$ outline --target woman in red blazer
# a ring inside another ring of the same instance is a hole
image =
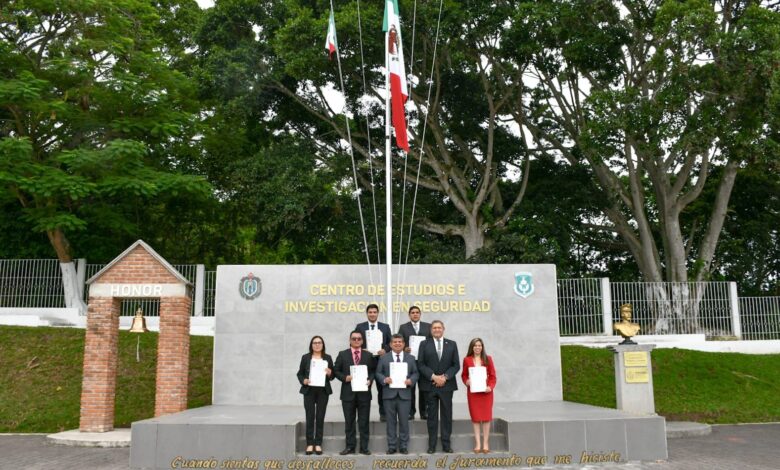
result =
[[[468,404],[475,437],[474,453],[488,453],[490,428],[492,421],[493,397],[493,390],[497,381],[493,358],[485,353],[483,341],[479,338],[475,338],[470,342],[467,354],[464,358],[462,370],[462,380],[467,387]],[[487,391],[471,393],[470,367],[485,367],[487,374]]]

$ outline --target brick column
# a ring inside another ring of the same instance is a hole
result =
[[[114,430],[114,416],[116,381],[120,300],[109,297],[90,297],[88,305],[83,371],[80,417],[80,432],[104,432]]]
[[[157,371],[155,406],[155,417],[187,410],[189,361],[189,335],[191,299],[187,297],[161,297],[160,302],[160,334],[158,342]]]

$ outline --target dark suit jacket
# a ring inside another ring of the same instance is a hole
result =
[[[409,337],[415,335],[414,329],[411,322],[403,323],[399,328],[398,333],[403,336],[406,347],[409,347]],[[432,338],[431,333],[431,325],[432,324],[420,321],[419,329],[419,333],[416,335],[424,336],[429,339]]]
[[[445,391],[453,391],[458,389],[456,378],[457,373],[460,369],[460,362],[458,352],[457,345],[454,341],[444,338],[442,348],[442,355],[441,360],[439,360],[434,339],[429,339],[422,342],[420,346],[419,356],[417,360],[418,369],[421,376],[420,381],[420,389],[424,391],[440,390]],[[445,385],[439,389],[432,384],[432,375],[438,375],[445,374],[447,378]]]
[[[411,400],[412,396],[412,392],[418,380],[419,376],[414,357],[407,353],[403,353],[403,362],[408,363],[407,379],[411,379],[412,385],[402,389],[396,388],[391,388],[390,385],[384,383],[385,378],[390,376],[390,364],[395,361],[395,355],[392,351],[384,355],[379,360],[375,376],[378,383],[382,384],[383,388],[382,393],[382,399],[392,399],[399,395],[402,400]]]
[[[390,346],[390,342],[392,334],[389,325],[378,321],[377,326],[380,331],[382,331],[383,335],[382,347],[387,353],[391,350]],[[356,325],[355,330],[359,331],[363,338],[363,346],[366,347],[367,345],[366,336],[365,332],[369,329],[369,322],[367,321]]]
[[[342,401],[366,400],[370,401],[372,397],[370,386],[366,392],[352,392],[351,382],[345,382],[346,377],[350,374],[350,366],[354,364],[351,347],[340,352],[337,357],[334,368],[334,376],[342,382],[340,397]],[[374,377],[376,362],[370,352],[364,349],[361,355],[360,365],[366,365],[368,368],[368,379],[372,380]]]
[[[298,379],[301,384],[300,393],[306,395],[309,391],[309,386],[303,384],[304,379],[309,378],[310,365],[312,357],[312,353],[307,353],[302,356],[297,375]],[[332,394],[332,388],[330,382],[334,377],[333,372],[330,377],[326,376],[325,389],[328,395]],[[327,367],[333,370],[334,368],[332,357],[324,353],[323,358],[327,363]]]

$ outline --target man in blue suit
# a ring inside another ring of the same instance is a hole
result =
[[[369,304],[366,308],[366,315],[368,321],[357,324],[355,330],[360,332],[363,338],[363,343],[364,347],[368,346],[366,335],[366,331],[377,330],[382,332],[382,342],[381,349],[374,353],[374,358],[377,360],[390,350],[390,340],[392,334],[389,325],[378,321],[379,311],[378,305],[374,304]],[[386,420],[384,408],[382,405],[382,385],[377,382],[378,404],[381,422]]]
[[[417,364],[420,375],[420,389],[426,392],[428,401],[427,408],[428,415],[427,424],[429,440],[428,445],[428,453],[434,453],[436,449],[437,435],[439,424],[439,416],[441,411],[441,440],[443,451],[449,453],[453,452],[451,445],[452,419],[452,400],[453,392],[458,388],[456,378],[460,365],[457,346],[455,342],[443,337],[445,328],[443,322],[435,319],[431,324],[432,338],[424,340],[421,344],[417,360]]]
[[[391,351],[380,358],[376,373],[376,382],[382,385],[382,400],[387,420],[387,428],[388,454],[394,454],[398,450],[403,454],[408,454],[409,432],[409,416],[413,398],[412,392],[419,377],[414,356],[404,352],[405,344],[402,335],[396,334],[391,337]],[[396,388],[391,377],[391,363],[407,363],[407,373],[403,388]]]
[[[410,342],[410,336],[423,336],[427,339],[431,339],[431,324],[421,320],[421,311],[419,307],[415,305],[410,307],[408,313],[410,321],[401,325],[397,333],[402,334],[406,347],[404,352],[411,353]],[[419,397],[419,407],[421,420],[427,420],[427,414],[426,410],[427,404],[427,397],[421,388],[418,393]],[[412,392],[412,400],[410,412],[410,419],[413,419],[416,412],[415,401],[415,391],[413,387]],[[417,387],[420,388],[419,382]]]

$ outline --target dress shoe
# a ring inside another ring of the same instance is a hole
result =
[[[434,454],[436,450],[435,447],[430,447],[427,449],[427,453],[430,454]]]
[[[380,415],[380,421],[382,422],[386,422],[386,416],[384,415]]]
[[[443,452],[448,453],[453,453],[453,449],[450,447],[445,447],[444,449],[443,447]]]
[[[396,453],[396,449],[388,449],[386,453],[391,455]]]
[[[410,416],[409,414],[409,420],[411,421],[415,419],[415,415],[411,414]]]
[[[400,453],[405,455],[408,454],[408,450],[404,448],[402,448],[401,450],[400,448]]]
[[[361,450],[360,453],[364,455],[371,455],[371,451],[367,449],[363,449],[365,450]]]
[[[309,450],[306,450],[305,453],[305,455],[312,455],[313,451]]]
[[[422,415],[419,417],[423,420],[427,420],[428,418],[428,416],[426,415]]]
[[[346,448],[340,452],[340,455],[346,455],[355,453],[355,449],[353,448]]]
[[[323,450],[320,448],[315,448],[314,453],[317,455],[321,455],[323,454]]]

